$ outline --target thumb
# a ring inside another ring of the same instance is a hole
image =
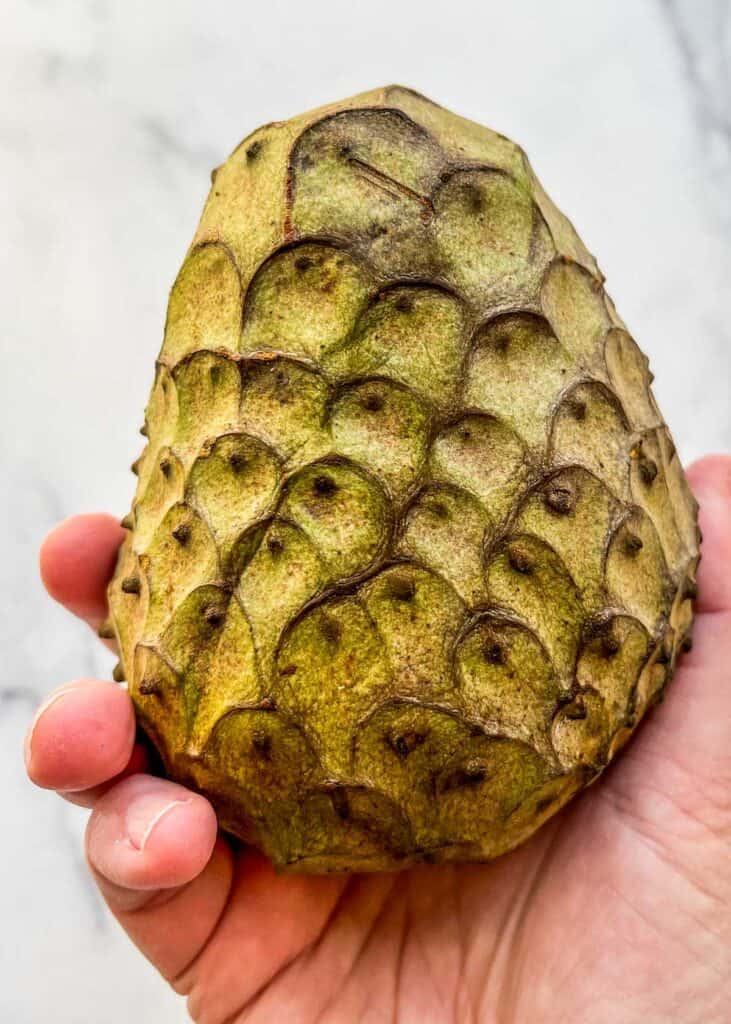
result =
[[[229,894],[232,872],[231,852],[224,840],[217,840],[216,817],[208,801],[177,784],[141,773],[121,781],[96,802],[86,830],[86,858],[106,903],[138,947],[169,981],[181,974],[198,955],[213,932]]]
[[[731,709],[731,457],[709,456],[692,465],[687,476],[700,505],[699,518],[704,539],[698,574],[698,597],[691,652],[680,658],[675,678],[669,682],[664,702],[652,711],[626,755],[608,777],[612,794],[624,806],[664,830],[668,815],[682,814],[687,822],[695,821],[698,828],[710,833],[731,828],[731,745],[728,740]]]

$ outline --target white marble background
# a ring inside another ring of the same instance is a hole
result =
[[[85,814],[31,788],[24,779],[20,741],[32,709],[49,687],[80,674],[109,674],[110,660],[91,634],[44,598],[37,576],[36,547],[48,526],[77,510],[127,511],[134,481],[126,469],[141,445],[137,432],[161,335],[167,292],[192,233],[208,186],[208,173],[254,126],[388,81],[400,81],[521,141],[547,188],[598,256],[620,311],[651,358],[659,398],[684,458],[731,447],[731,293],[731,5],[728,0],[647,0],[587,3],[583,0],[452,0],[444,5],[386,0],[296,3],[210,0],[4,0],[0,5],[0,312],[3,373],[0,378],[0,453],[2,457],[0,751],[4,792],[0,898],[0,1019],[17,1024],[102,1024],[183,1022],[186,1010],[128,945],[87,880],[79,844]]]

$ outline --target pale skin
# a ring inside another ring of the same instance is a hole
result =
[[[81,678],[53,693],[32,726],[25,755],[32,781],[92,810],[86,835],[87,863],[113,915],[175,990],[187,996],[190,1015],[199,1024],[381,1024],[526,1024],[725,1024],[731,1011],[731,457],[710,456],[692,466],[688,476],[700,503],[704,537],[693,651],[685,656],[663,704],[654,709],[629,747],[600,780],[522,848],[492,864],[420,868],[397,874],[318,877],[277,875],[259,854],[233,847],[217,832],[214,812],[204,798],[147,772],[146,752],[136,744],[133,710],[125,690],[109,682]],[[69,519],[50,534],[41,550],[41,574],[51,595],[95,628],[106,616],[105,589],[123,532],[112,517],[93,515]]]

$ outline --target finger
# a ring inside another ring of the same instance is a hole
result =
[[[106,588],[115,568],[118,550],[126,532],[112,516],[101,514],[75,516],[62,522],[48,534],[42,544],[40,554],[40,569],[43,582],[50,595],[77,616],[87,621],[93,628],[97,628],[107,616]]]
[[[58,791],[59,796],[72,804],[87,808],[93,808],[101,797],[112,787],[127,778],[136,774],[149,773],[151,769],[151,763],[148,751],[141,743],[135,743],[128,761],[122,771],[107,781],[91,788],[78,791]]]
[[[167,978],[178,975],[196,956],[214,930],[227,899],[232,877],[232,855],[225,841],[217,840],[216,816],[207,800],[174,783],[144,775],[135,775],[112,788],[98,802],[90,818],[86,835],[86,857],[106,902],[139,947]]]
[[[687,474],[690,485],[699,502],[699,521],[703,536],[698,578],[698,595],[697,610],[702,613],[731,610],[731,456],[711,455],[703,458],[692,465]]]
[[[728,684],[728,668],[731,656],[731,458],[724,456],[708,456],[695,463],[688,471],[688,478],[699,501],[699,520],[703,534],[702,553],[698,569],[698,595],[692,650],[680,659],[676,679],[670,683],[668,698],[655,716],[657,722],[677,732],[671,742],[674,749],[677,745],[680,734],[692,739],[693,757],[713,761],[720,750],[730,763],[726,735],[731,696]]]
[[[83,679],[67,684],[54,691],[38,710],[26,737],[25,750],[26,766],[29,777],[39,787],[70,793],[86,791],[112,780],[128,767],[134,746],[136,726],[132,703],[126,691],[111,683],[90,679]]]
[[[144,892],[183,885],[198,875],[209,859],[216,836],[216,819],[212,807],[205,798],[175,783],[148,775],[136,775],[125,780],[113,788],[99,800],[91,816],[87,831],[87,850],[90,863],[103,879],[127,893]]]
[[[687,804],[699,820],[714,820],[719,808],[728,808],[728,793],[731,782],[731,748],[728,741],[728,723],[731,710],[731,689],[728,684],[731,659],[731,490],[731,458],[713,455],[697,462],[687,473],[700,504],[700,521],[704,539],[698,573],[699,596],[691,651],[680,658],[675,678],[669,682],[664,701],[648,717],[632,747],[631,755],[623,759],[611,777],[613,789],[637,801],[639,794],[649,791],[658,808],[662,805],[657,793],[671,793],[674,806]]]

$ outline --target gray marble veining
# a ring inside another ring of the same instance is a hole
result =
[[[0,189],[3,372],[0,376],[0,453],[3,481],[0,610],[4,656],[0,680],[0,760],[6,785],[2,866],[6,885],[0,888],[0,1019],[26,1024],[52,1018],[59,1024],[182,1023],[186,1012],[112,922],[86,874],[80,844],[86,813],[30,788],[22,772],[21,739],[33,709],[51,687],[80,675],[109,676],[112,659],[86,627],[70,619],[44,596],[37,574],[37,544],[53,522],[80,509],[126,510],[133,488],[125,468],[137,454],[139,422],[164,321],[166,294],[191,236],[208,186],[208,174],[254,126],[387,81],[401,81],[521,141],[547,187],[599,258],[620,312],[651,359],[658,395],[684,458],[731,447],[731,328],[727,313],[731,246],[731,10],[728,0],[644,0],[633,5],[455,0],[448,9],[371,0],[365,17],[353,18],[351,7],[315,0],[304,6],[273,0],[257,10],[232,0],[211,6],[188,0],[115,4],[101,0],[10,0],[0,39]]]
[[[725,0],[704,0],[699,4],[690,3],[686,0],[660,0],[673,39],[681,59],[681,65],[692,102],[698,131],[699,143],[707,160],[713,195],[722,224],[731,230],[731,190],[728,183],[731,178],[731,5]]]

